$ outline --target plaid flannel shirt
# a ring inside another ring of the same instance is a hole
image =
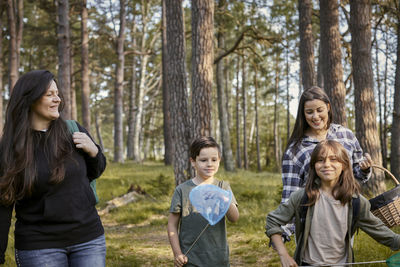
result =
[[[308,176],[311,154],[315,147],[319,142],[318,140],[305,136],[300,142],[296,148],[291,145],[289,147],[284,153],[282,165],[282,178],[283,184],[282,203],[286,202],[289,198],[290,194],[305,186],[305,182]],[[343,145],[348,152],[353,169],[354,177],[361,182],[365,182],[371,177],[371,170],[364,171],[360,169],[359,163],[363,160],[363,152],[357,139],[351,130],[337,124],[331,124],[327,134],[326,139],[329,139],[337,141]]]

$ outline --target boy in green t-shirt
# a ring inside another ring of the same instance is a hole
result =
[[[221,151],[219,146],[212,137],[200,137],[192,142],[190,149],[190,160],[192,165],[196,171],[197,176],[177,186],[171,201],[170,213],[167,227],[169,239],[174,256],[174,267],[189,266],[218,266],[220,267],[229,266],[229,250],[227,242],[226,233],[225,219],[220,220],[217,224],[208,227],[187,255],[185,254],[189,248],[199,235],[208,222],[194,208],[190,202],[189,198],[189,194],[192,189],[198,185],[203,184],[211,184],[218,185],[219,181],[214,178],[219,167]],[[226,215],[229,221],[236,222],[239,217],[236,200],[232,193],[232,201]],[[222,189],[231,191],[229,183],[223,181]]]

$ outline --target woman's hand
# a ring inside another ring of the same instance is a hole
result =
[[[367,153],[365,153],[363,158],[362,160],[359,164],[359,165],[361,169],[362,170],[366,170],[372,166],[373,162],[370,155]]]
[[[98,152],[98,148],[97,147],[87,134],[82,132],[74,132],[73,135],[73,142],[75,143],[76,147],[81,149],[85,152],[91,157],[95,158]]]
[[[176,256],[174,262],[174,266],[177,267],[181,267],[187,263],[188,262],[188,258],[183,254],[179,254],[181,255]]]

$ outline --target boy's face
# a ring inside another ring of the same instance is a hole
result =
[[[192,166],[196,169],[197,175],[197,177],[201,178],[204,180],[206,180],[213,177],[218,170],[220,161],[220,157],[218,151],[218,149],[214,147],[208,147],[200,150],[200,152],[194,161],[191,157],[191,162]]]

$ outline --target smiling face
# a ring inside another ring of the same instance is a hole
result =
[[[311,131],[316,132],[327,129],[328,122],[329,118],[329,114],[330,106],[323,101],[318,99],[313,99],[315,100],[306,101],[304,104],[304,115],[308,125],[309,125]]]
[[[202,180],[206,180],[213,177],[217,172],[219,167],[220,159],[219,150],[215,147],[207,147],[201,149],[199,154],[196,158],[195,160],[191,158],[191,162],[192,166],[196,169],[197,175],[197,177],[201,178]]]
[[[58,89],[56,83],[53,81],[51,81],[50,85],[45,94],[33,104],[31,108],[32,116],[32,124],[40,127],[41,128],[47,129],[51,121],[52,121],[60,117],[59,111],[59,107],[61,100],[58,93]],[[37,126],[33,128],[38,128]]]
[[[343,170],[343,164],[339,160],[335,153],[330,148],[319,155],[315,163],[315,170],[323,185],[330,187],[333,187],[337,182]]]

